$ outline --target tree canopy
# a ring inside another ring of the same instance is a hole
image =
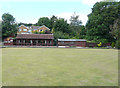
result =
[[[51,21],[48,17],[41,17],[38,21],[37,25],[40,26],[44,25],[51,29],[52,28]]]
[[[17,32],[17,28],[15,23],[15,19],[12,15],[8,13],[4,13],[2,16],[2,37],[5,38],[3,37],[15,36],[15,35]]]
[[[110,30],[111,32],[110,27],[110,25],[113,25],[114,21],[119,17],[118,8],[120,7],[120,3],[118,2],[98,2],[93,6],[92,11],[93,12],[88,15],[88,21],[86,25],[87,30],[86,35],[86,39],[101,42],[99,41],[105,42],[109,42],[114,40],[114,37],[111,35]]]

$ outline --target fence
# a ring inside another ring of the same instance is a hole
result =
[[[92,43],[87,42],[86,45],[86,47],[96,47],[98,46],[96,45],[100,43]],[[101,47],[104,47],[111,46],[112,43],[102,43]]]

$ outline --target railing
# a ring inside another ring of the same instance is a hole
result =
[[[16,43],[16,45],[20,45],[23,46],[21,45],[26,46],[52,46],[52,44],[48,43],[47,44],[43,43]]]

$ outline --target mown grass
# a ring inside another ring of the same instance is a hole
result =
[[[117,86],[118,84],[118,50],[108,49],[77,49],[71,48],[73,49],[67,48],[69,49],[59,48],[6,48],[2,49],[2,56],[3,54],[2,61],[2,75],[3,79],[2,79],[4,87],[5,86]]]

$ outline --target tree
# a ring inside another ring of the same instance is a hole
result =
[[[14,36],[15,36],[15,35],[17,32],[17,27],[16,29],[17,25],[15,23],[15,19],[12,15],[8,13],[4,13],[2,16],[2,21],[3,19],[2,24],[2,34],[3,40],[5,37]]]
[[[79,21],[79,15],[76,15],[75,11],[74,14],[71,16],[70,21],[72,23],[69,23],[73,26],[80,26],[82,23],[80,19]]]
[[[18,26],[22,25],[29,26],[35,25],[36,24],[28,23],[30,24],[24,23],[19,23]]]
[[[110,27],[109,27],[119,16],[118,10],[120,2],[98,2],[93,6],[92,11],[93,12],[88,15],[88,21],[86,25],[87,30],[86,34],[86,38],[87,40],[91,40],[101,42],[105,43],[103,42],[112,42],[114,39],[111,33],[110,32]]]
[[[0,21],[0,43],[2,39],[2,21]]]
[[[57,19],[53,26],[54,32],[58,31],[62,31],[64,33],[69,33],[69,25],[66,20],[62,19],[64,18],[61,18]]]
[[[113,25],[110,25],[110,29],[111,29],[110,33],[115,37],[113,38],[117,40],[120,35],[120,16],[119,18],[115,20]]]
[[[50,17],[52,28],[57,19],[57,17],[53,15],[51,18]]]
[[[72,38],[80,39],[78,38],[84,38],[85,34],[85,28],[82,24],[81,20],[79,20],[79,15],[75,15],[77,14],[75,13],[71,16],[70,21],[70,32],[71,30],[70,35]]]
[[[47,17],[43,17],[39,19],[37,25],[40,26],[44,25],[51,29],[52,29],[51,20]]]

